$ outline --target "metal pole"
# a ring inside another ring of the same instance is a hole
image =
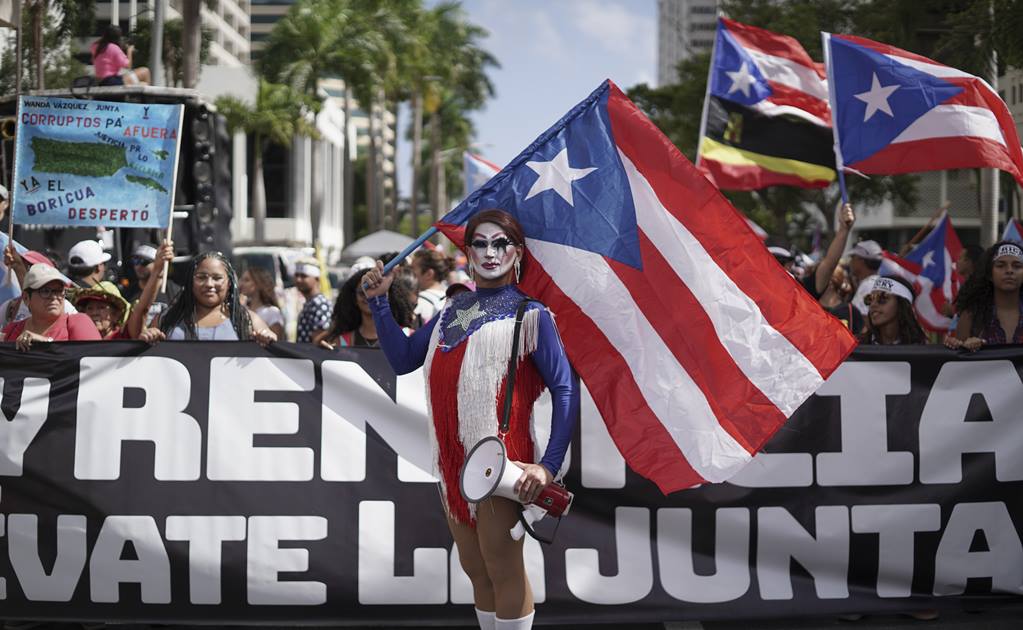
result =
[[[137,4],[137,0],[129,0],[129,17],[128,15],[129,23],[129,31],[133,33],[135,32],[137,21],[137,15],[138,9]]]
[[[16,123],[20,116],[20,101],[22,92],[23,70],[22,47],[22,20],[21,1],[16,3],[16,87],[15,91],[16,103]],[[8,235],[9,240],[13,240],[14,232],[14,217],[16,196],[18,184],[12,177],[11,185],[9,189],[9,206],[8,210],[10,214]],[[16,138],[12,145],[13,156],[12,162],[16,165],[17,147]]]
[[[119,0],[111,0],[110,4],[111,6],[111,25],[119,25],[119,4],[120,4]]]
[[[162,57],[165,11],[165,4],[167,0],[155,0],[153,15],[152,31],[150,55],[150,65],[152,86],[160,86],[164,85],[164,74]]]

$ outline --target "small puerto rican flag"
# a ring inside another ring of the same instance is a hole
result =
[[[1012,115],[1005,103],[983,79],[910,52],[860,37],[823,33],[823,37],[837,158],[844,167],[865,174],[895,174],[948,169],[991,167],[1007,171],[1023,186],[1023,152]]]

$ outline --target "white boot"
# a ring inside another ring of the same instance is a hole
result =
[[[491,612],[483,611],[475,607],[475,612],[477,617],[479,626],[481,630],[495,630],[496,624],[496,612]]]
[[[526,616],[516,619],[506,619],[496,618],[496,630],[531,630],[534,616],[534,612],[532,612]]]

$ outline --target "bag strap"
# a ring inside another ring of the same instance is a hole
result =
[[[522,326],[529,299],[525,298],[519,304],[516,311],[511,354],[509,361],[502,418],[499,429],[499,433],[502,437],[507,434],[510,428],[513,395],[518,363],[518,352]]]

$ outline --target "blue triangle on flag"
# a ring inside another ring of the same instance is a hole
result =
[[[630,184],[613,137],[607,107],[610,83],[606,82],[543,134],[493,178],[441,219],[444,224],[462,225],[476,212],[490,208],[503,209],[514,215],[521,225],[527,238],[560,244],[602,255],[638,269],[642,268],[636,212]],[[562,165],[559,159],[565,159],[569,169],[592,169],[589,173],[562,183],[561,191],[571,191],[572,204],[555,189],[537,185],[541,177],[529,163],[544,171],[543,165]]]
[[[713,56],[713,65],[710,76],[710,94],[743,105],[752,105],[763,100],[772,94],[772,89],[749,52],[739,44],[725,26],[719,19]]]
[[[905,256],[906,259],[921,266],[920,275],[929,278],[934,286],[940,286],[944,283],[946,270],[945,265],[948,219],[946,215],[934,228],[914,249]]]
[[[837,103],[836,120],[839,130],[840,146],[844,163],[849,166],[868,158],[887,146],[924,114],[963,91],[961,87],[897,61],[890,57],[836,36],[831,36],[831,74],[829,78],[833,83]]]

